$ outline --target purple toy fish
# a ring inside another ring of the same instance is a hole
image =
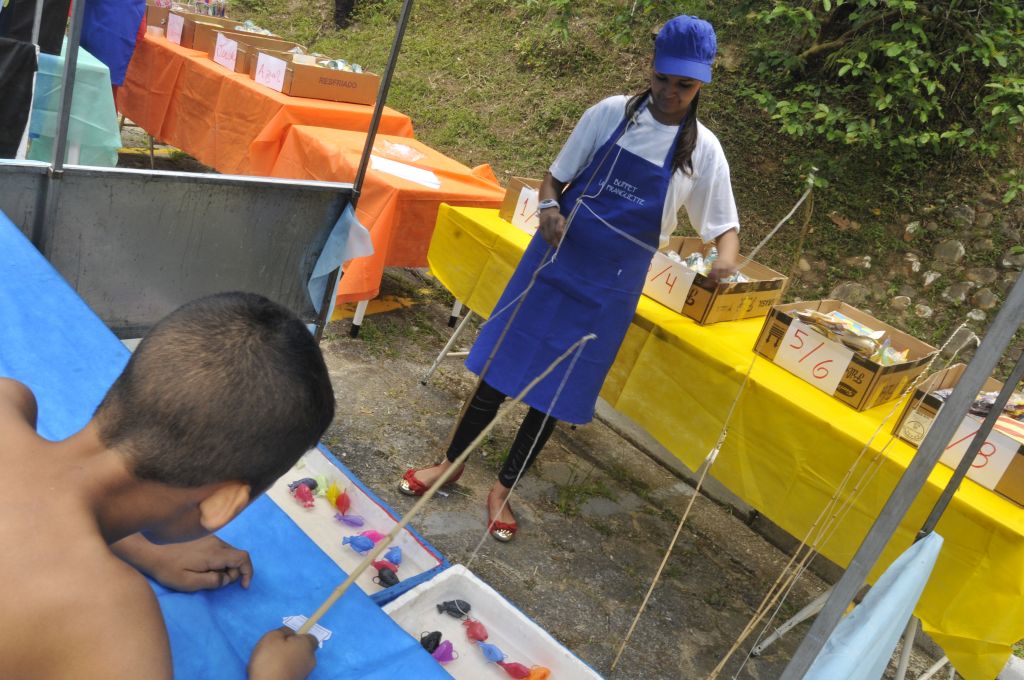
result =
[[[361,527],[364,525],[365,521],[363,517],[358,515],[346,515],[339,513],[335,513],[335,519],[342,523],[352,527]]]
[[[443,640],[431,654],[439,663],[444,664],[448,663],[458,658],[458,656],[454,650],[452,643],[447,640]]]

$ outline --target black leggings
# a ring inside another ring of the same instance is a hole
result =
[[[555,418],[545,416],[543,412],[531,407],[521,425],[505,462],[499,473],[498,478],[502,485],[508,488],[512,487],[521,471],[525,473],[548,440],[557,422]],[[453,462],[493,419],[506,396],[485,382],[481,382],[456,430],[447,453],[448,460]]]

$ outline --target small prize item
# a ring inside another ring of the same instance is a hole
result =
[[[670,260],[682,264],[688,268],[704,276],[708,276],[714,263],[718,258],[717,248],[713,246],[705,258],[698,250],[682,258],[677,251],[670,251],[665,254]],[[736,282],[745,283],[751,280],[747,277],[739,272],[735,272],[727,277],[720,279],[720,282]]]
[[[391,546],[385,553],[384,558],[396,565],[400,565],[402,561],[402,552],[400,546]]]
[[[400,581],[395,571],[388,567],[384,566],[378,569],[378,575],[374,580],[375,583],[385,588],[397,585]]]
[[[477,642],[487,661],[494,663],[504,661],[506,655],[495,645],[485,642]]]
[[[329,503],[338,509],[335,519],[349,526],[356,527],[360,527],[364,525],[365,521],[362,516],[348,514],[351,504],[351,500],[348,494],[333,481],[326,488],[325,495]]]
[[[451,600],[436,605],[437,609],[439,613],[446,613],[454,618],[461,619],[469,614],[471,610],[471,606],[468,602],[461,600]]]
[[[453,644],[449,641],[444,639],[431,654],[435,660],[442,664],[448,663],[458,658],[458,654],[454,651]]]
[[[420,641],[421,646],[429,653],[433,653],[438,647],[442,638],[442,633],[439,631],[434,631],[432,632],[425,632],[421,634]]]
[[[294,497],[306,508],[312,508],[314,504],[313,490],[316,486],[316,481],[309,478],[306,478],[289,484],[289,489]]]
[[[497,661],[497,665],[501,667],[510,677],[520,680],[527,679],[530,675],[530,669],[524,665],[517,662],[513,662]]]
[[[388,537],[386,536],[387,535],[373,529],[360,532],[360,536],[364,536],[370,540],[375,544]]]
[[[342,541],[342,545],[348,545],[351,549],[359,554],[363,555],[370,551],[375,544],[371,539],[361,535],[352,536],[344,537]]]
[[[482,642],[487,640],[488,636],[487,630],[480,621],[468,618],[462,622],[466,630],[467,637],[471,640],[477,642]]]

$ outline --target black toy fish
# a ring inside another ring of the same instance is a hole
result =
[[[442,633],[439,631],[428,632],[421,635],[420,642],[423,647],[427,652],[432,654],[440,644],[442,637]]]
[[[455,618],[460,619],[469,614],[471,606],[468,602],[461,600],[446,601],[436,606],[439,613],[446,613]]]

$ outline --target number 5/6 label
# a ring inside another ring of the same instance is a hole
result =
[[[851,360],[853,354],[851,350],[811,329],[806,325],[794,319],[791,323],[781,343],[774,359],[775,363],[829,394],[833,395]]]

